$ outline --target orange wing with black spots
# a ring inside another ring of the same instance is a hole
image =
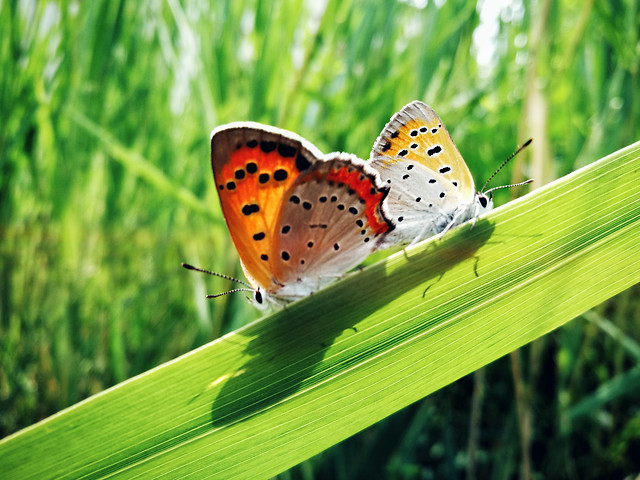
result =
[[[220,199],[223,213],[233,241],[252,282],[267,290],[273,280],[268,263],[259,259],[268,258],[275,238],[276,224],[284,196],[301,172],[309,168],[322,155],[311,145],[293,135],[283,136],[278,129],[248,122],[226,125],[213,131],[211,141],[211,159],[214,178]]]
[[[311,144],[293,133],[259,124],[246,122],[226,125],[213,131],[211,140],[213,172],[225,219],[249,281],[269,295],[288,301],[307,295],[340,276],[365,258],[374,248],[381,235],[393,228],[386,215],[383,202],[389,189],[381,184],[378,173],[356,157],[344,154],[323,155]]]

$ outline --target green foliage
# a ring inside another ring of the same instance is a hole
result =
[[[218,124],[236,120],[254,120],[294,130],[325,151],[346,150],[364,158],[388,118],[409,100],[424,99],[442,116],[479,184],[525,137],[534,136],[533,146],[493,182],[497,185],[533,175],[536,187],[640,139],[638,28],[640,14],[636,2],[538,2],[535,6],[511,4],[496,21],[495,51],[488,66],[475,60],[483,52],[472,39],[481,26],[490,25],[472,1],[429,2],[422,10],[407,2],[384,0],[370,3],[328,0],[323,10],[313,1],[89,2],[1,1],[0,6],[0,315],[0,437],[8,434],[237,328],[258,315],[239,294],[205,302],[204,293],[224,291],[232,286],[220,279],[206,279],[179,269],[181,260],[236,276],[241,274],[217,204],[208,159],[208,132]],[[506,477],[521,471],[577,478],[625,475],[640,470],[627,453],[638,440],[638,408],[628,395],[637,385],[640,313],[636,287],[512,356],[488,367],[482,395],[472,396],[471,379],[461,380],[284,475],[292,478],[355,475],[371,457],[394,478],[461,476],[469,464],[487,476]],[[496,204],[506,203],[510,192],[497,191]],[[469,399],[483,414],[473,418]],[[553,212],[540,211],[552,226]],[[479,430],[475,445],[468,432]],[[639,265],[638,256],[624,259]]]

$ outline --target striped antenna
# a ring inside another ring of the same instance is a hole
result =
[[[255,289],[248,283],[230,276],[207,270],[199,268],[183,262],[182,267],[186,269],[203,273],[215,276],[238,283],[244,285],[249,288],[237,288],[232,290],[217,294],[207,294],[205,298],[216,298],[225,295],[233,293],[245,291],[248,292],[255,292]]]
[[[479,191],[486,194],[494,190],[502,188],[508,188],[522,185],[527,184],[533,182],[533,178],[524,182],[499,187],[495,187],[485,192],[484,190],[489,183],[502,168],[519,153],[525,148],[530,145],[533,139],[530,138],[521,146],[516,149],[516,151],[511,154],[494,172],[485,183],[483,188]]]

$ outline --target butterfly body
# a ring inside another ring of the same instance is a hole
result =
[[[441,120],[433,110],[422,102],[414,101],[393,116],[376,141],[371,153],[370,162],[390,188],[387,200],[391,220],[395,223],[395,229],[384,237],[384,246],[413,243],[436,234],[442,234],[452,227],[479,216],[493,207],[491,197],[480,192],[476,193],[471,173]]]
[[[376,171],[354,156],[342,153],[323,154],[309,142],[290,132],[251,122],[227,124],[214,130],[211,137],[211,158],[214,177],[224,216],[247,278],[255,289],[254,302],[259,306],[270,304],[283,305],[308,295],[332,282],[366,258],[376,247],[383,236],[393,228],[384,204],[389,188],[382,183]]]

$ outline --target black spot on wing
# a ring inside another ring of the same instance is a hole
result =
[[[242,213],[246,216],[259,212],[260,208],[257,204],[245,204],[242,208]]]
[[[302,171],[307,169],[311,166],[311,162],[303,155],[299,153],[296,158],[296,167],[298,171]]]
[[[286,179],[288,176],[288,174],[286,170],[282,169],[277,169],[273,174],[273,178],[278,181],[282,181]]]
[[[269,153],[275,150],[277,146],[275,142],[273,141],[261,141],[260,144],[260,149],[265,153]]]
[[[442,150],[442,148],[438,145],[435,146],[427,150],[427,154],[430,156],[433,156],[441,152]]]
[[[284,144],[280,144],[279,146],[278,144],[278,152],[282,157],[286,157],[287,158],[295,156],[297,149],[292,146]]]

